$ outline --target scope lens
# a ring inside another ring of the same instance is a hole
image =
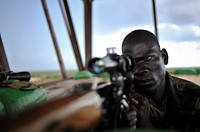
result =
[[[93,58],[95,59],[91,59],[88,64],[88,70],[93,73],[95,74],[99,74],[105,72],[104,69],[105,71],[104,65],[104,61],[102,59],[98,58]]]

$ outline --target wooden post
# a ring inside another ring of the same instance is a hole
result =
[[[158,34],[157,24],[157,20],[156,9],[155,0],[152,0],[153,11],[154,25],[155,30],[155,34],[157,38],[158,39],[159,39]]]
[[[84,7],[85,23],[85,58],[86,56],[85,61],[86,59],[85,63],[86,68],[87,66],[87,62],[88,64],[89,59],[91,59],[92,53],[92,0],[83,0],[84,2]]]
[[[3,44],[2,38],[1,37],[1,33],[0,35],[0,72],[3,71],[10,71],[9,65],[7,59]]]
[[[68,5],[67,0],[62,0],[64,1],[59,0],[60,5],[64,20],[64,21],[66,25],[67,29],[71,42],[75,55],[76,60],[79,70],[80,72],[80,70],[84,70],[84,68],[80,53],[78,44],[77,40],[76,35],[73,24],[71,17],[70,12]]]
[[[48,24],[52,38],[56,52],[58,59],[62,75],[63,79],[66,80],[67,78],[66,70],[65,69],[62,59],[58,45],[57,39],[56,38],[55,31],[54,31],[52,23],[50,17],[47,7],[46,1],[44,0],[42,0],[42,3],[45,14]]]

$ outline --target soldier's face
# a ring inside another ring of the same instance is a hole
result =
[[[135,63],[133,71],[134,77],[134,82],[136,89],[136,91],[141,92],[151,92],[149,93],[155,92],[156,89],[160,87],[160,85],[164,85],[162,83],[165,78],[165,68],[164,59],[162,54],[160,51],[160,50],[157,45],[148,42],[148,41],[144,41],[142,42],[131,44],[126,44],[123,48],[122,46],[122,51],[124,55],[128,55],[133,57],[134,58],[136,63]]]

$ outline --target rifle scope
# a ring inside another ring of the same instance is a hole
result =
[[[107,51],[107,55],[101,58],[92,58],[88,63],[88,69],[91,73],[98,74],[105,72],[107,72],[111,74],[115,72],[118,72],[125,73],[132,70],[134,66],[134,59],[130,56],[119,55],[113,52],[113,48],[108,48]],[[112,52],[109,51],[112,49]]]
[[[14,80],[25,81],[29,81],[31,77],[30,73],[28,72],[19,72],[15,73],[11,71],[7,71],[9,72],[0,72],[0,82],[6,80]]]

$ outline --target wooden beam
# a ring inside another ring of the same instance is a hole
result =
[[[85,58],[86,56],[85,61],[86,59],[85,64],[86,68],[87,66],[87,64],[90,59],[91,59],[92,53],[92,0],[83,0],[84,2],[84,7],[85,23]]]
[[[84,70],[84,68],[80,53],[78,43],[76,36],[76,35],[73,24],[71,17],[71,16],[67,0],[59,0],[60,5],[64,20],[71,42],[75,55],[76,60],[79,70],[79,71]]]
[[[1,33],[0,35],[0,72],[3,71],[10,71],[10,69],[7,59],[3,44],[2,38],[1,37]]]
[[[52,38],[53,42],[56,52],[60,67],[63,79],[66,80],[67,78],[67,76],[63,61],[62,62],[62,58],[59,48],[58,43],[56,37],[55,32],[53,28],[53,24],[52,24],[48,10],[47,5],[45,0],[42,0],[42,3],[45,14],[48,24]]]
[[[157,22],[156,8],[155,0],[152,0],[153,14],[154,22],[155,34],[157,38],[158,39],[159,39],[158,35]]]

